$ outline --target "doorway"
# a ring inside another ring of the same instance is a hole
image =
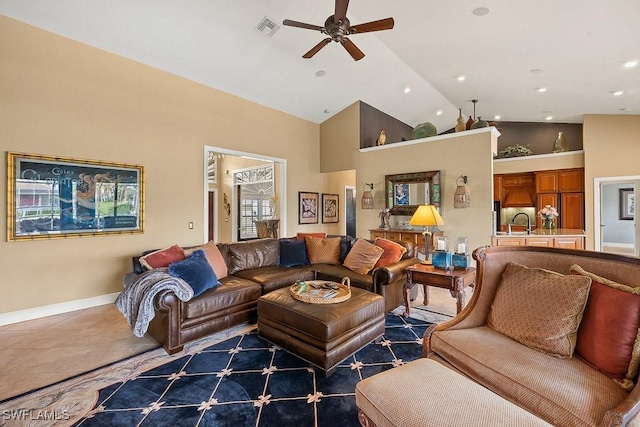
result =
[[[287,200],[287,170],[286,159],[278,158],[212,146],[204,146],[204,165],[205,171],[204,184],[204,239],[209,238],[209,218],[214,217],[213,229],[216,242],[231,242],[240,240],[242,221],[241,213],[242,201],[233,180],[233,171],[260,165],[273,165],[275,178],[273,182],[273,198],[269,197],[276,215],[279,220],[279,235],[286,235],[287,223],[287,214],[286,210]],[[209,202],[210,192],[215,192],[213,204]],[[247,175],[254,173],[248,170]],[[215,210],[210,214],[210,209]]]
[[[345,214],[345,223],[346,225],[345,234],[354,238],[356,237],[356,188],[352,186],[344,186],[344,194],[345,206],[344,210]]]
[[[638,217],[635,213],[635,203],[637,193],[640,192],[640,176],[618,177],[596,178],[594,188],[594,235],[595,251],[638,256],[640,239],[638,223]]]

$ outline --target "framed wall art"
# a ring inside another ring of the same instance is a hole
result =
[[[339,194],[328,194],[322,193],[322,223],[339,223]]]
[[[299,192],[299,213],[298,224],[318,224],[318,197],[319,193],[309,192]]]
[[[72,158],[9,152],[7,156],[7,214],[7,237],[9,241],[30,240],[42,238],[73,237],[131,233],[142,233],[144,229],[144,175],[143,166]]]
[[[621,188],[619,191],[620,200],[619,217],[620,220],[634,220],[634,215],[635,207],[634,192],[632,188]]]

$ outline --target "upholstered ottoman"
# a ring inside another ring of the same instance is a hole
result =
[[[355,391],[356,403],[359,409],[359,419],[362,427],[389,427],[393,426],[412,427],[430,427],[509,426],[518,427],[551,425],[488,390],[464,376],[430,359],[422,358],[383,372],[358,382]]]
[[[312,304],[296,300],[290,294],[289,288],[285,287],[265,294],[259,300],[257,305],[258,317],[258,332],[259,336],[305,360],[325,371],[328,376],[337,365],[375,339],[383,335],[385,326],[385,307],[384,298],[379,295],[359,288],[351,287],[351,297],[343,302],[331,304]]]

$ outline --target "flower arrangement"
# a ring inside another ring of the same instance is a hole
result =
[[[520,156],[528,156],[533,154],[532,150],[530,149],[528,145],[514,144],[516,145],[509,146],[499,152],[498,158],[504,158]]]
[[[553,220],[559,216],[559,214],[556,208],[549,205],[545,205],[545,207],[538,211],[537,216],[543,219],[543,228],[554,228],[554,224]]]

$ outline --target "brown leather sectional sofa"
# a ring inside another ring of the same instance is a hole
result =
[[[408,242],[400,243],[407,248],[407,252],[400,261],[389,266],[377,268],[365,275],[356,273],[341,265],[315,264],[293,267],[279,266],[279,239],[261,239],[242,242],[216,244],[227,264],[230,275],[220,280],[222,284],[216,288],[208,290],[186,302],[180,301],[173,292],[165,291],[158,294],[154,302],[155,316],[148,327],[148,333],[161,344],[169,354],[181,351],[185,343],[247,321],[255,321],[257,317],[257,301],[264,294],[290,285],[299,280],[328,280],[339,281],[345,276],[350,278],[352,285],[381,295],[385,301],[385,313],[403,304],[402,288],[405,281],[405,268],[417,262],[414,256],[414,245]],[[341,248],[340,261],[344,259],[355,240],[347,236],[341,236]],[[140,274],[143,270],[137,255],[133,260],[133,271]]]

